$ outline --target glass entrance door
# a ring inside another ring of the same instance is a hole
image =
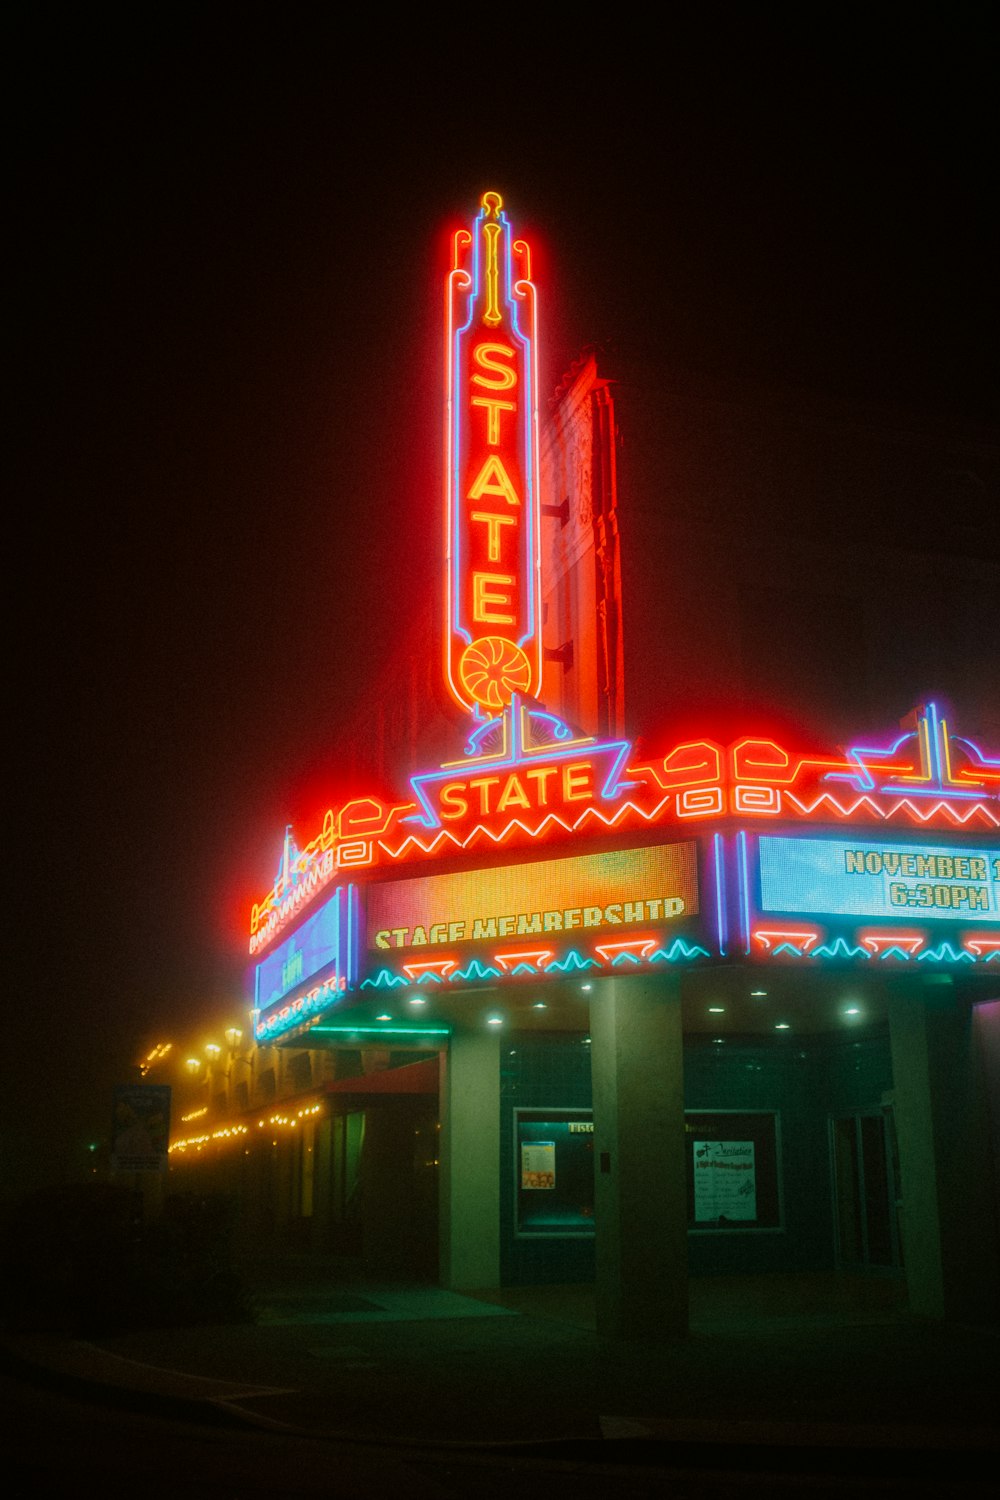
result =
[[[897,1268],[900,1264],[893,1122],[891,1109],[876,1109],[834,1116],[830,1123],[837,1266],[843,1269],[868,1270]]]

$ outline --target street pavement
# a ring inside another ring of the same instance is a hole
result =
[[[531,1455],[634,1466],[652,1463],[731,1465],[738,1470],[860,1472],[915,1494],[918,1479],[940,1493],[977,1491],[1000,1448],[1000,1329],[926,1322],[909,1315],[888,1285],[818,1278],[711,1279],[692,1283],[692,1323],[687,1337],[624,1342],[597,1335],[591,1288],[556,1287],[450,1292],[434,1286],[370,1281],[313,1257],[286,1257],[256,1264],[247,1274],[256,1314],[255,1322],[139,1329],[83,1340],[27,1331],[3,1336],[6,1375],[123,1410],[380,1448]]]

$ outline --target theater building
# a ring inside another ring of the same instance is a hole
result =
[[[829,408],[671,389],[586,350],[549,401],[538,392],[538,310],[528,247],[514,232],[498,194],[485,193],[475,220],[454,235],[446,278],[440,610],[427,651],[351,740],[414,757],[396,772],[399,794],[336,798],[318,828],[277,832],[277,874],[249,915],[248,1023],[195,1068],[170,1151],[175,1183],[218,1186],[239,1196],[243,1226],[463,1290],[545,1282],[594,1282],[600,1330],[626,1336],[686,1327],[690,1276],[840,1271],[895,1280],[916,1312],[939,1318],[997,1318],[1000,1274],[1000,788],[995,602],[1000,582],[981,531],[993,512],[998,457],[975,433],[936,433]],[[957,507],[949,539],[901,536],[894,520],[936,473]]]

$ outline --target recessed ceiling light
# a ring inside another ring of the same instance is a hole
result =
[[[592,987],[591,983],[584,983],[580,985],[583,992],[588,992],[592,990]]]
[[[487,1017],[487,1024],[491,1026],[499,1026],[503,1024],[503,1017],[499,1015],[492,1015]]]
[[[546,1002],[542,1001],[537,1001],[533,1003],[533,1008],[539,1010],[543,1010],[547,1008]]]
[[[427,1002],[425,998],[421,996],[414,996],[409,998],[408,1002],[411,1006],[418,1007],[424,1006]]]
[[[766,997],[768,992],[765,990],[752,990],[750,994],[752,998]]]
[[[775,1028],[777,1030],[783,1030],[790,1029],[790,1024],[782,1022],[783,1023],[776,1023]]]
[[[852,1016],[858,1016],[861,1012],[859,1006],[850,1006],[845,1009],[845,1015]]]
[[[392,1019],[391,1014],[383,1012],[376,1017],[376,1020],[380,1022],[386,1022]]]
[[[709,1013],[717,1014],[725,1012],[725,1006],[710,1006],[708,1009]]]

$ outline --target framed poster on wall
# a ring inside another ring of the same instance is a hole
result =
[[[780,1157],[780,1120],[776,1111],[689,1111],[685,1113],[688,1231],[702,1233],[772,1231],[782,1229],[782,1207]]]
[[[518,1237],[580,1237],[594,1234],[593,1114],[588,1110],[518,1109],[514,1110],[515,1230]]]

